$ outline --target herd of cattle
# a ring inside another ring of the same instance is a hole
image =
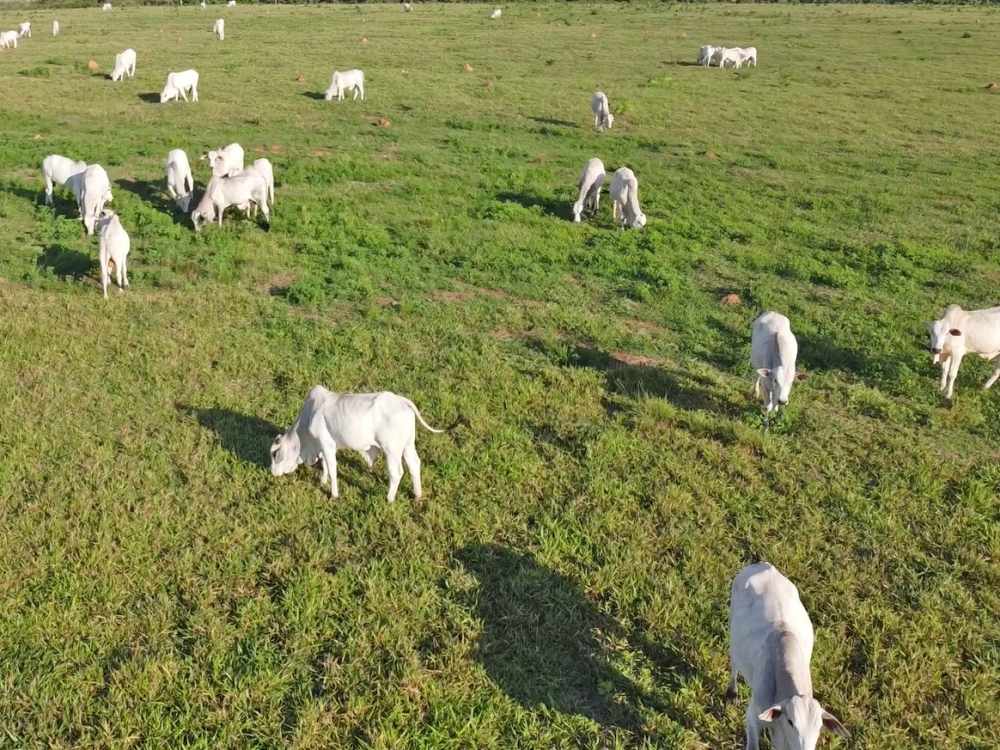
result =
[[[761,728],[767,729],[775,748],[813,750],[823,728],[849,738],[846,728],[813,697],[810,669],[813,629],[794,585],[769,563],[759,563],[741,570],[732,584],[730,607],[730,697],[735,697],[738,673],[750,683],[753,692],[746,714],[747,749],[757,750]],[[303,464],[321,466],[321,485],[329,483],[332,498],[338,497],[336,451],[358,450],[370,469],[380,453],[385,456],[389,477],[388,502],[394,501],[406,465],[411,477],[414,497],[421,497],[420,460],[415,447],[416,421],[434,433],[411,400],[392,393],[336,394],[318,385],[311,390],[293,426],[275,438],[270,449],[270,471],[275,477],[289,474]],[[224,210],[232,205],[249,215],[259,208],[268,227],[274,200],[273,166],[264,158],[244,168],[244,148],[235,143],[202,155],[212,171],[202,198],[192,211],[195,182],[186,152],[178,148],[170,151],[165,162],[166,191],[183,213],[190,213],[195,231],[216,219],[221,227]],[[99,232],[99,257],[104,297],[113,271],[120,291],[128,286],[127,259],[131,241],[117,214],[104,206],[113,200],[109,176],[101,166],[50,154],[42,161],[46,203],[52,205],[55,185],[72,189],[87,235]],[[929,324],[933,362],[941,366],[940,388],[950,400],[961,360],[967,353],[998,361],[985,389],[1000,378],[1000,307],[967,312],[952,304],[940,319]],[[769,310],[753,321],[750,360],[755,372],[754,396],[763,399],[766,423],[774,411],[788,404],[793,383],[804,376],[796,371],[798,345],[788,317]],[[630,168],[623,167],[614,172],[610,186],[613,219],[620,216],[621,226],[641,229],[647,221],[638,201],[638,180]],[[606,173],[602,160],[593,157],[583,168],[573,209],[574,222],[597,211]],[[756,63],[757,49],[703,46],[698,57],[700,65]],[[364,74],[359,69],[335,73],[324,98],[342,100],[347,90],[364,99]],[[170,73],[160,102],[190,95],[198,102],[196,70]],[[595,129],[610,129],[615,121],[606,95],[598,90],[591,99]],[[135,75],[136,51],[129,49],[118,55],[110,78],[115,81]],[[31,36],[30,21],[0,35],[0,46],[16,46],[18,39]],[[224,22],[219,18],[213,31],[223,41]],[[502,11],[497,7],[490,18],[499,20]],[[59,34],[59,21],[53,21],[53,34]]]

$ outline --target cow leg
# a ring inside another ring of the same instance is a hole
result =
[[[323,461],[324,472],[328,473],[331,487],[331,496],[334,500],[339,497],[339,493],[337,477],[336,452],[336,447],[329,444],[324,440],[321,446],[321,453]]]
[[[726,694],[726,701],[729,702],[735,701],[738,695],[738,687],[737,685],[738,673],[731,661],[731,668],[730,666],[731,675]]]
[[[996,365],[994,371],[992,375],[984,385],[984,390],[990,388],[997,380],[1000,376],[1000,357],[998,357],[996,361]]]
[[[948,373],[948,380],[946,396],[949,400],[952,398],[953,394],[954,383],[956,379],[962,359],[962,355],[957,355],[953,353],[950,359],[950,365]]]
[[[759,750],[759,732],[760,734],[759,720],[754,710],[754,704],[752,700],[748,704],[746,715],[746,728],[747,750]]]
[[[385,456],[390,480],[387,498],[389,504],[393,502],[397,493],[399,484],[403,475],[402,456],[398,453],[394,451],[386,451]]]
[[[939,390],[944,391],[947,385],[947,381],[948,371],[950,363],[950,358],[940,362],[941,371],[940,384]]]
[[[421,463],[413,441],[412,441],[403,449],[403,457],[412,479],[414,497],[418,499],[422,496],[422,491],[420,473]]]
[[[380,450],[378,446],[372,446],[366,451],[362,451],[362,455],[364,456],[367,466],[370,470],[373,469],[373,465],[379,454]]]

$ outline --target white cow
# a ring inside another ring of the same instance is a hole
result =
[[[710,45],[705,45],[700,48],[698,63],[705,67],[709,67],[713,58],[720,52],[721,48]]]
[[[614,173],[609,191],[613,204],[613,219],[620,217],[622,228],[628,226],[639,229],[646,225],[647,219],[640,207],[638,197],[638,181],[633,171],[626,167],[622,167]]]
[[[228,0],[227,5],[229,7],[235,7],[237,3],[236,4],[236,0]]]
[[[8,47],[12,46],[17,49],[18,41],[18,32],[15,30],[7,30],[9,31],[0,32],[0,48]]]
[[[1000,377],[1000,307],[965,312],[959,305],[953,304],[946,309],[942,319],[924,324],[930,331],[933,362],[941,366],[940,390],[946,391],[946,398],[952,399],[954,385],[962,359],[967,354],[975,354],[986,360],[997,359],[993,373],[983,386],[988,390]]]
[[[102,6],[102,10],[104,11],[108,11],[112,10],[112,4],[109,2],[105,2]]]
[[[129,48],[116,55],[114,67],[110,75],[111,81],[117,81],[123,79],[126,74],[129,78],[133,78],[135,73],[136,59],[136,53],[134,49]]]
[[[43,160],[42,165],[45,182],[45,201],[47,205],[53,205],[53,191],[55,185],[66,186],[74,175],[84,172],[88,165],[81,161],[75,162],[61,155],[49,155]]]
[[[370,469],[381,451],[385,454],[390,481],[387,500],[394,501],[403,472],[404,460],[410,473],[415,497],[421,498],[420,461],[415,447],[416,419],[427,429],[436,433],[445,431],[431,428],[423,419],[414,403],[404,397],[388,392],[361,394],[338,394],[318,385],[312,388],[295,422],[289,430],[275,438],[270,448],[272,476],[291,474],[302,463],[313,464],[322,459],[321,484],[331,482],[331,496],[336,499],[339,494],[337,478],[336,451],[340,449],[359,450]]]
[[[198,96],[197,87],[199,76],[196,70],[190,69],[182,72],[172,72],[168,74],[166,85],[160,96],[160,102],[163,103],[171,99],[176,101],[179,96],[188,102],[186,92],[191,91],[193,102],[198,102]]]
[[[270,227],[270,214],[267,202],[267,185],[263,176],[251,169],[229,178],[213,176],[206,187],[206,191],[197,207],[191,214],[195,230],[199,231],[206,224],[217,218],[220,228],[225,209],[231,205],[248,211],[250,202],[255,203],[260,209],[264,217],[266,226]]]
[[[726,697],[736,699],[738,674],[742,674],[752,691],[746,714],[747,750],[758,750],[760,729],[766,727],[774,750],[815,750],[821,729],[825,728],[845,738],[851,737],[837,717],[825,710],[813,696],[810,667],[814,636],[810,619],[800,600],[796,587],[771,564],[762,561],[741,570],[732,584],[730,606],[730,656],[731,676]]]
[[[495,8],[492,12],[491,16],[491,20],[496,20],[501,18],[502,12],[502,8]]]
[[[31,26],[30,22],[23,22],[19,24],[18,30],[18,34],[19,38],[27,37],[31,38]]]
[[[55,36],[59,34],[60,29],[59,20],[53,20],[52,25],[52,35]]]
[[[272,209],[274,205],[274,185],[273,168],[268,158],[256,159],[245,171],[253,171],[263,177],[267,188],[267,199]],[[254,211],[253,216],[256,217],[256,204],[253,203]],[[244,207],[240,205],[240,209],[249,210],[249,206]]]
[[[233,143],[217,150],[210,150],[200,158],[207,160],[214,176],[221,177],[231,177],[240,174],[244,169],[244,149],[237,143]]]
[[[602,132],[605,127],[610,129],[613,125],[614,117],[610,110],[607,97],[603,92],[599,91],[593,95],[591,104],[595,117],[594,126],[599,128]]]
[[[353,69],[345,72],[334,72],[330,86],[326,92],[324,97],[327,102],[335,98],[339,101],[344,99],[344,94],[346,90],[353,90],[354,93],[353,100],[358,98],[360,92],[361,100],[364,101],[364,75],[363,71],[357,69]]]
[[[746,48],[737,48],[740,56],[740,63],[739,67],[752,61],[755,68],[757,65],[757,51],[756,47],[748,47]]]
[[[742,64],[742,56],[739,48],[723,48],[718,49],[719,59],[719,65],[720,69],[725,68],[726,62],[732,62],[735,69],[739,69]]]
[[[82,172],[73,175],[68,182],[72,187],[77,200],[79,211],[88,235],[92,235],[96,224],[106,203],[113,200],[110,181],[106,172],[99,164],[90,165]]]
[[[409,12],[413,9],[412,8],[411,4],[409,2],[405,2],[404,1],[403,6],[405,12]]]
[[[225,24],[224,19],[220,18],[216,20],[214,25],[213,32],[215,33],[219,40],[224,40],[224,26]]]
[[[170,197],[174,199],[176,204],[180,210],[186,213],[189,211],[194,187],[194,180],[186,152],[180,149],[174,149],[169,152],[165,165],[167,188]]]
[[[200,5],[201,8],[203,9],[207,7],[205,0],[201,0]]]
[[[597,158],[592,158],[585,165],[581,173],[578,185],[578,198],[573,206],[574,222],[579,223],[583,212],[588,211],[595,214],[598,209],[600,192],[606,177],[605,169],[602,161]]]
[[[102,210],[98,221],[99,233],[99,259],[101,274],[103,297],[107,299],[107,289],[112,270],[115,271],[117,284],[120,292],[129,285],[127,277],[127,258],[130,248],[130,239],[123,227],[117,214],[110,210]]]
[[[753,324],[750,359],[757,376],[754,388],[754,395],[758,398],[763,394],[765,409],[765,421],[769,421],[771,412],[788,403],[791,387],[796,379],[801,380],[804,376],[795,372],[798,347],[796,338],[792,332],[788,318],[776,312],[764,312]]]

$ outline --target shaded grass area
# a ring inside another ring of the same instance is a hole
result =
[[[4,139],[0,143],[0,592],[0,722],[12,747],[739,747],[743,706],[725,707],[727,586],[739,566],[766,557],[796,581],[818,632],[813,668],[817,696],[851,728],[856,748],[994,748],[999,739],[997,398],[979,390],[990,365],[967,360],[951,406],[940,403],[921,322],[956,300],[968,308],[996,304],[993,96],[964,60],[994,61],[1000,14],[985,8],[582,6],[514,5],[492,24],[486,6],[226,8],[227,42],[218,44],[198,7],[143,9],[60,11],[61,36],[44,37],[49,11],[30,11],[37,38],[0,57]],[[335,390],[391,390],[411,396],[432,426],[465,417],[455,433],[418,435],[426,496],[384,504],[385,468],[346,454],[340,464],[341,500],[332,503],[310,468],[276,481],[267,470],[267,447],[317,381]],[[208,174],[200,153],[235,140],[276,167],[273,232],[234,216],[197,234],[164,193],[163,162],[169,148],[186,148],[200,193]],[[96,288],[96,238],[86,238],[67,193],[42,206],[40,159],[53,152],[105,165],[132,245],[129,291],[104,303]],[[766,432],[750,395],[749,323],[772,307],[791,317],[807,379],[795,386],[789,411]],[[579,167],[592,155],[636,171],[648,224],[640,233],[615,228],[607,199],[594,222],[568,222]],[[688,66],[702,42],[757,45],[761,67],[738,72]],[[199,104],[146,104],[170,70],[200,69]],[[333,68],[366,70],[366,102],[318,102]],[[114,84],[85,68],[91,58],[106,68],[127,45],[139,52],[136,81]],[[618,111],[613,131],[594,133],[588,98],[599,87]],[[244,84],[246,70],[267,70],[268,83]]]

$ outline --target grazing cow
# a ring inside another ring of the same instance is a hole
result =
[[[195,230],[199,231],[206,224],[217,218],[218,223],[221,228],[225,209],[232,205],[249,212],[250,202],[258,205],[264,218],[266,227],[270,227],[270,214],[267,202],[267,184],[265,178],[259,173],[251,169],[229,178],[213,176],[208,183],[204,194],[196,209],[190,213]]]
[[[54,20],[52,24],[52,35],[55,36],[59,34],[60,29],[59,20]]]
[[[720,69],[725,68],[727,62],[732,62],[734,68],[739,69],[742,64],[742,56],[739,48],[721,48],[717,50],[719,57],[719,65]]]
[[[188,102],[187,93],[189,90],[192,95],[192,100],[198,103],[198,96],[197,87],[199,79],[199,75],[196,70],[190,69],[182,72],[173,72],[169,73],[165,87],[160,96],[160,102],[164,103],[169,100],[177,100],[179,96]]]
[[[385,454],[390,479],[387,501],[394,501],[403,472],[403,461],[410,471],[415,499],[421,497],[420,462],[415,446],[416,418],[427,429],[436,433],[444,432],[427,426],[413,401],[389,392],[362,394],[338,394],[318,385],[312,388],[298,417],[290,429],[275,438],[270,449],[272,474],[276,477],[291,473],[302,463],[313,464],[322,459],[321,485],[330,480],[332,498],[338,498],[336,454],[337,449],[359,450],[370,469],[380,451]]]
[[[335,98],[339,101],[344,99],[344,95],[345,91],[352,90],[354,95],[352,100],[356,100],[360,92],[362,102],[364,99],[364,75],[363,71],[356,69],[343,72],[334,71],[330,86],[324,95],[325,100],[329,101]]]
[[[225,24],[224,19],[220,18],[216,20],[214,26],[213,31],[221,42],[225,38],[224,26]]]
[[[791,330],[788,318],[776,312],[765,312],[753,324],[750,359],[757,376],[754,388],[754,397],[760,397],[762,391],[765,408],[765,422],[769,421],[771,412],[788,403],[791,386],[796,379],[801,380],[805,375],[795,373],[797,353],[797,341]]]
[[[110,75],[111,81],[117,81],[123,79],[126,74],[129,78],[133,78],[135,73],[136,59],[136,53],[134,49],[129,48],[116,55],[114,67]]]
[[[111,11],[112,9],[112,4],[109,2],[105,2],[102,6],[102,10],[105,11]]]
[[[174,149],[169,152],[165,164],[167,188],[170,197],[174,199],[176,204],[180,210],[186,213],[189,211],[194,188],[194,181],[189,162],[186,152],[181,149]]]
[[[127,277],[127,258],[130,248],[130,239],[123,227],[117,214],[113,211],[106,209],[101,212],[98,222],[99,232],[99,261],[100,265],[103,296],[107,299],[107,290],[110,279],[111,272],[115,271],[118,288],[120,293],[129,285]]]
[[[752,691],[746,714],[747,750],[758,750],[760,729],[767,728],[774,750],[814,750],[823,727],[847,739],[851,736],[837,717],[827,711],[813,696],[810,667],[814,638],[810,619],[800,600],[796,587],[771,564],[762,562],[741,569],[732,584],[730,606],[730,658],[731,676],[726,697],[736,699],[738,674],[742,674]]]
[[[502,12],[502,8],[495,8],[492,12],[490,16],[491,20],[496,20],[501,18]]]
[[[86,170],[87,164],[81,161],[75,162],[63,156],[54,154],[45,157],[42,164],[45,183],[45,204],[53,206],[53,193],[55,185],[67,186],[73,176]]]
[[[30,22],[23,22],[19,24],[18,30],[18,34],[19,38],[27,37],[31,38],[31,26]]]
[[[579,223],[583,212],[588,211],[596,214],[599,204],[599,199],[601,188],[606,178],[606,172],[602,161],[596,157],[586,163],[579,180],[578,187],[578,199],[573,206],[574,222]]]
[[[603,92],[598,91],[593,94],[591,103],[595,118],[594,126],[599,128],[602,133],[605,127],[609,129],[613,126],[614,116],[610,111],[609,104],[607,97]]]
[[[709,45],[705,45],[700,48],[698,63],[705,67],[709,67],[714,56],[720,52],[722,48]]]
[[[740,65],[739,67],[752,61],[755,68],[757,65],[757,51],[756,47],[748,47],[746,48],[737,48],[740,55]]]
[[[94,164],[88,166],[84,171],[72,175],[67,182],[72,188],[76,197],[82,220],[88,235],[92,235],[97,221],[98,221],[106,203],[113,201],[109,177],[102,166]]]
[[[638,181],[633,171],[626,167],[620,167],[613,175],[609,191],[612,201],[613,219],[620,218],[622,228],[629,226],[635,229],[640,229],[646,225],[647,218],[641,210],[638,198]]]
[[[15,30],[7,30],[9,31],[0,32],[0,49],[12,46],[17,49],[18,41],[18,32]]]
[[[993,373],[983,386],[988,390],[1000,377],[1000,307],[965,312],[960,306],[953,304],[948,307],[940,320],[923,324],[929,329],[931,338],[930,347],[934,363],[941,366],[940,390],[945,391],[947,400],[952,398],[954,385],[962,359],[967,354],[975,354],[987,360],[997,360]]]

